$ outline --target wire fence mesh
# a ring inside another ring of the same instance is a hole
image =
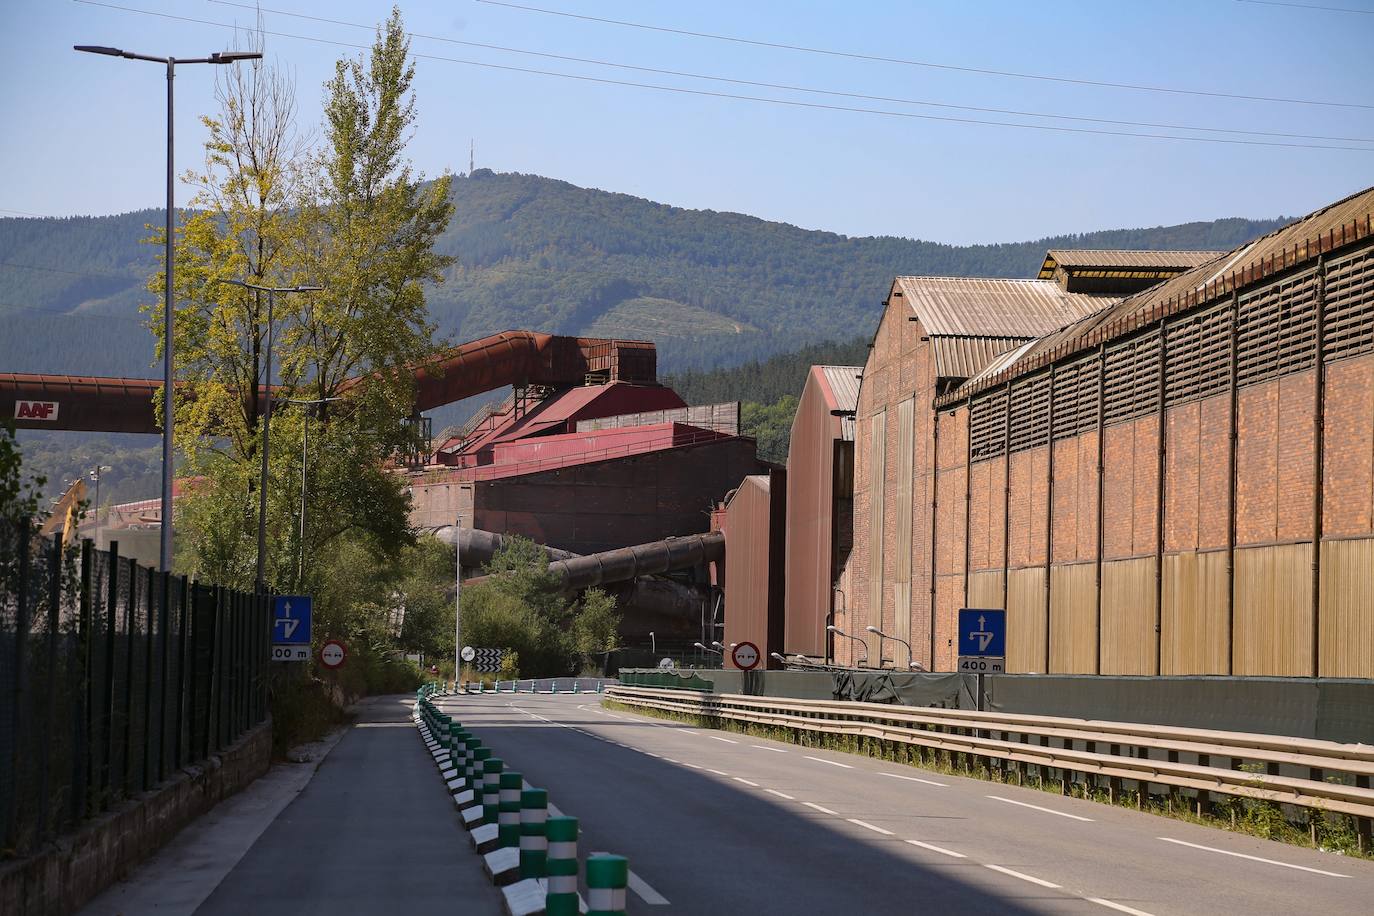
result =
[[[184,767],[216,754],[266,717],[266,661],[269,648],[270,598],[199,583],[150,569],[118,555],[118,544],[97,552],[90,541],[64,546],[61,534],[40,539],[26,522],[0,524],[0,858],[21,856],[73,826],[157,785]]]

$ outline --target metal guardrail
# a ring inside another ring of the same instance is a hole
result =
[[[1066,783],[1078,777],[1105,778],[1112,801],[1121,793],[1123,780],[1136,783],[1145,795],[1153,785],[1196,792],[1200,812],[1214,793],[1354,816],[1362,850],[1370,847],[1370,819],[1374,817],[1374,790],[1368,785],[1374,773],[1374,746],[1278,736],[1116,722],[932,708],[895,707],[879,704],[699,693],[667,689],[614,686],[606,688],[606,698],[628,705],[696,716],[793,729],[818,734],[864,737],[989,760],[1000,766],[1011,764],[1024,774],[1027,765],[1061,772]],[[1264,773],[1242,769],[1246,763],[1264,767]],[[1281,774],[1282,769],[1305,771],[1305,776]],[[1180,761],[1186,753],[1197,762]],[[1212,765],[1219,756],[1227,765]]]

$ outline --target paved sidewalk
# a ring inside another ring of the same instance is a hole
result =
[[[391,696],[367,700],[357,706],[358,720],[345,733],[301,791],[263,828],[264,815],[254,824],[248,816],[197,837],[190,827],[169,844],[172,867],[144,867],[98,900],[93,914],[253,914],[303,916],[310,914],[393,914],[428,911],[480,915],[501,913],[501,896],[484,875],[456,811],[410,718],[412,698]],[[227,844],[223,835],[230,827],[249,848],[228,871],[204,868],[199,887],[179,887],[170,895],[176,877],[175,862],[215,860]]]

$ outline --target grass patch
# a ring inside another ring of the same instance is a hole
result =
[[[1223,830],[1357,858],[1374,859],[1374,851],[1366,840],[1363,852],[1354,817],[1316,809],[1298,809],[1300,820],[1292,820],[1279,804],[1255,798],[1217,794],[1202,799],[1181,793],[1154,794],[1134,789],[1122,789],[1117,780],[1101,786],[1090,774],[1066,774],[1061,770],[1002,761],[861,736],[832,735],[800,729],[755,724],[642,707],[605,698],[602,702],[606,707],[702,727],[811,748],[856,754],[937,773],[1039,789],[1048,793],[1119,806]],[[1256,774],[1264,772],[1262,765],[1241,768]]]

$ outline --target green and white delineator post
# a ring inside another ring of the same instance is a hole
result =
[[[503,768],[503,762],[500,758],[490,757],[483,761],[482,768],[483,777],[482,794],[483,824],[498,824],[500,788],[500,779]]]
[[[518,848],[520,837],[521,796],[523,784],[523,777],[521,773],[512,771],[503,771],[499,777],[498,816],[498,847]]]
[[[548,792],[544,789],[531,788],[521,791],[519,845],[520,879],[546,877],[548,841],[546,834],[546,826],[548,818]]]
[[[547,886],[545,908],[545,916],[579,916],[577,839],[578,841],[578,819],[570,817],[549,817],[546,823],[547,849]]]
[[[626,892],[629,872],[627,858],[618,855],[602,854],[588,857],[586,864],[586,875],[588,887],[588,916],[625,916]]]
[[[482,787],[483,763],[492,756],[492,750],[481,746],[480,739],[470,739],[467,776],[467,787],[475,792],[476,799],[480,801]],[[476,746],[471,742],[476,742]]]

